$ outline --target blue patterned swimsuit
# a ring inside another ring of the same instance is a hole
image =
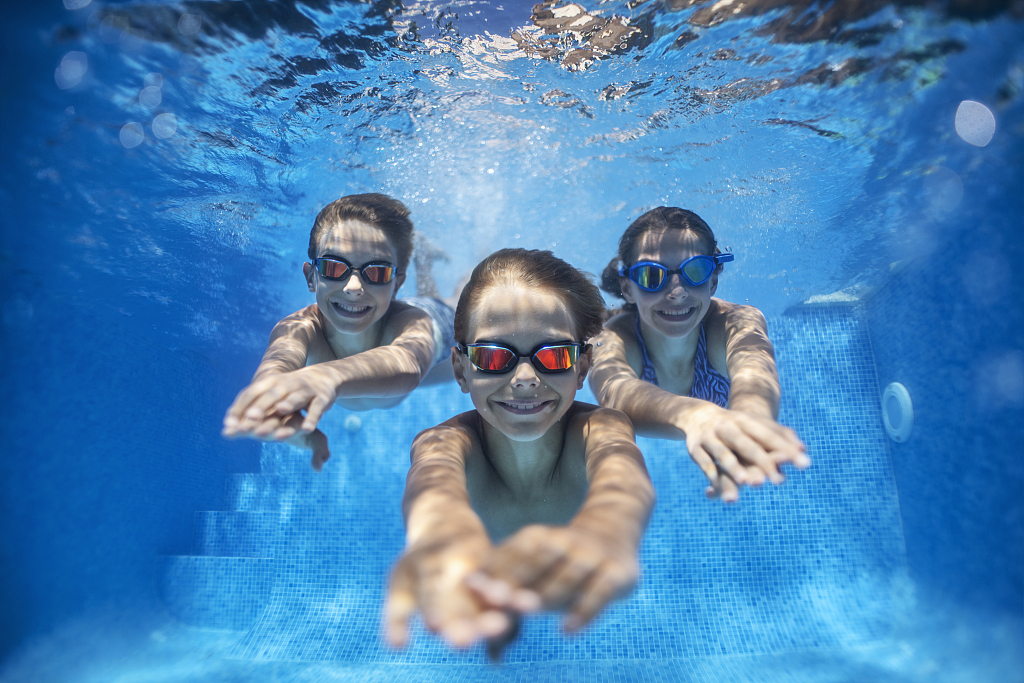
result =
[[[724,408],[728,408],[728,403],[730,388],[729,380],[716,371],[707,360],[706,341],[703,323],[701,323],[700,332],[694,363],[694,375],[693,384],[688,396],[712,402]],[[642,370],[640,379],[658,386],[657,376],[642,336],[639,316],[636,320],[636,336],[642,355]]]

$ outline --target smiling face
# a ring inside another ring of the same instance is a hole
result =
[[[307,262],[303,267],[310,291],[316,294],[317,304],[324,317],[338,334],[360,334],[366,332],[385,315],[405,277],[403,273],[385,284],[368,284],[360,274],[353,272],[345,281],[326,279]],[[369,263],[397,263],[396,252],[382,230],[357,220],[349,219],[340,222],[325,231],[319,241],[317,257],[331,257],[343,259],[357,269]]]
[[[465,355],[455,350],[452,357],[456,380],[464,392],[469,394],[478,412],[489,425],[514,441],[530,441],[540,438],[563,416],[573,403],[576,392],[581,388],[590,365],[590,353],[582,353],[573,368],[559,373],[539,373],[527,358],[520,359],[514,369],[505,374],[490,374],[479,371]],[[525,355],[543,343],[578,341],[571,311],[562,298],[550,291],[496,284],[483,291],[469,317],[467,343],[491,342],[506,345]]]
[[[636,304],[639,316],[645,326],[672,338],[685,337],[698,328],[709,307],[711,298],[717,289],[718,275],[716,271],[703,285],[694,287],[685,282],[678,273],[673,273],[660,291],[652,292],[643,290],[627,277],[620,277],[622,292],[628,302]],[[696,234],[686,230],[669,229],[649,232],[640,241],[639,250],[633,263],[650,260],[675,270],[687,259],[701,254],[708,255]]]

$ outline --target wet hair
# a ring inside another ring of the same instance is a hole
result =
[[[636,219],[626,230],[620,239],[618,249],[618,255],[612,259],[602,272],[601,279],[601,289],[618,298],[624,298],[621,289],[618,271],[621,264],[633,265],[637,257],[641,240],[648,232],[661,232],[673,229],[692,233],[698,240],[704,253],[711,256],[720,252],[714,234],[708,224],[694,212],[676,207],[658,207],[647,212]],[[635,304],[627,303],[623,305],[623,310],[635,310]],[[721,272],[723,267],[720,263],[716,271]]]
[[[413,250],[413,225],[409,217],[409,209],[401,202],[381,193],[368,193],[344,196],[330,203],[320,211],[316,218],[309,237],[308,255],[311,260],[317,257],[319,241],[327,230],[345,220],[357,220],[380,229],[385,235],[396,253],[398,271],[403,274],[406,270]]]
[[[603,326],[604,303],[599,291],[588,275],[555,256],[549,251],[508,248],[493,253],[476,266],[462,292],[455,312],[454,329],[456,342],[467,344],[471,311],[476,307],[483,293],[491,286],[523,286],[551,291],[562,297],[568,307],[573,318],[577,340],[584,341],[598,334]]]

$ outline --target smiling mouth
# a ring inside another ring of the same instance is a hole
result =
[[[353,318],[363,317],[372,307],[368,305],[350,305],[342,304],[333,300],[331,304],[334,310],[340,315],[344,317]]]
[[[676,310],[659,310],[655,312],[664,319],[673,322],[685,322],[692,318],[697,310],[697,306],[694,306],[686,309]]]
[[[497,404],[512,414],[521,415],[527,415],[536,414],[542,411],[545,407],[554,401],[537,401],[498,401]]]

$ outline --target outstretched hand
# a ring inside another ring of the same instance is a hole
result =
[[[281,427],[275,419],[306,411],[302,420],[298,424],[288,423],[287,428],[295,427],[297,431],[312,432],[325,412],[332,406],[336,399],[336,383],[328,370],[321,366],[310,366],[284,373],[274,373],[257,380],[243,390],[228,409],[224,419],[223,436],[230,438],[246,436],[262,439],[283,440],[292,435],[281,437],[286,431],[277,432]]]
[[[393,647],[404,647],[408,639],[408,620],[419,609],[427,628],[442,637],[455,647],[464,648],[481,639],[507,641],[506,635],[518,626],[503,610],[490,607],[476,597],[464,580],[480,568],[491,550],[491,544],[485,535],[464,533],[441,539],[434,539],[409,547],[393,569],[385,607],[386,638]]]
[[[556,527],[534,525],[523,528],[499,546],[477,572],[468,576],[466,582],[482,600],[492,607],[525,614],[541,609],[565,611],[563,626],[567,632],[577,631],[587,624],[611,601],[626,595],[634,588],[639,572],[636,549],[615,536],[603,534],[579,525]]]
[[[711,403],[692,412],[683,428],[686,438],[686,445],[692,459],[701,469],[710,482],[705,494],[710,498],[719,497],[725,502],[735,502],[739,495],[739,486],[746,485],[760,486],[767,480],[774,484],[780,484],[786,480],[779,467],[786,463],[801,469],[809,467],[811,462],[806,453],[806,447],[793,430],[780,425],[770,418],[722,408]]]
[[[318,429],[314,429],[311,433],[303,431],[302,424],[305,418],[301,413],[294,413],[282,417],[273,415],[266,418],[258,425],[259,429],[246,432],[229,431],[225,428],[222,434],[227,438],[245,437],[265,441],[283,441],[297,447],[312,450],[311,465],[315,471],[320,472],[324,464],[330,457],[329,443],[325,433]]]

